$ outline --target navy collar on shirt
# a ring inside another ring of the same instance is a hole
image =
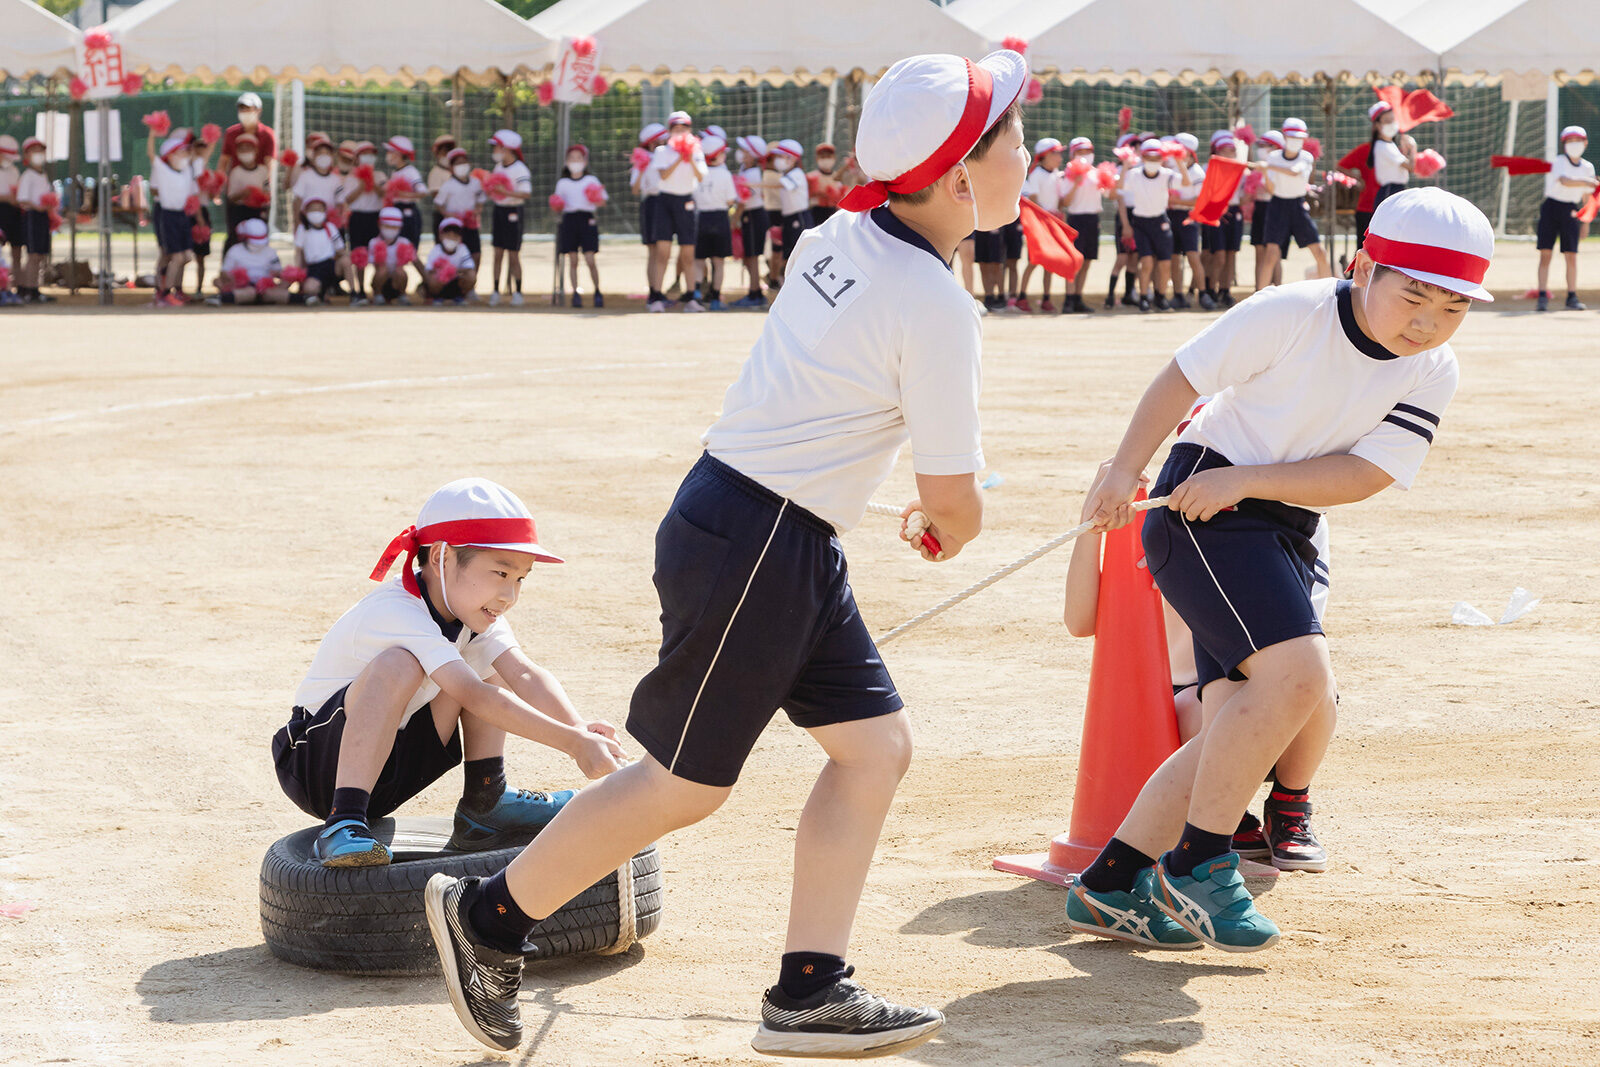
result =
[[[871,209],[870,215],[875,224],[889,235],[915,247],[921,248],[941,262],[947,270],[951,269],[950,264],[944,261],[931,243],[895,215],[887,204]]]
[[[1397,355],[1366,335],[1361,329],[1356,318],[1353,305],[1353,282],[1349,280],[1340,280],[1336,286],[1339,321],[1347,338],[1360,352],[1369,357],[1380,360],[1398,359]]]
[[[433,620],[439,628],[443,636],[453,644],[457,641],[464,626],[462,620],[447,621],[435,607],[428,594],[428,586],[421,581],[420,574],[416,582],[421,593],[421,598]]]

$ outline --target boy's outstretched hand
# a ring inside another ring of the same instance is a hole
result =
[[[627,760],[626,754],[617,741],[615,728],[611,724],[601,721],[586,723],[570,754],[587,778],[597,779],[623,767]]]

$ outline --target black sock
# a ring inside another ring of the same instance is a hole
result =
[[[842,957],[825,953],[807,952],[792,952],[783,954],[780,969],[779,986],[787,996],[797,999],[805,999],[830,986],[845,976],[845,963]]]
[[[1569,290],[1567,294],[1567,299],[1570,301],[1575,300],[1577,295],[1575,290]]]
[[[1108,293],[1108,299],[1115,298],[1120,272],[1112,271]]]
[[[370,802],[370,791],[354,788],[336,788],[334,792],[332,808],[325,824],[330,825],[343,819],[357,819],[364,823],[368,822],[368,809]]]
[[[504,870],[468,889],[463,902],[463,909],[474,931],[484,943],[507,952],[518,952],[537,922],[525,914],[511,897]]]
[[[476,760],[467,761],[463,764],[464,776],[463,805],[475,811],[486,811],[494,806],[508,789],[503,757],[490,757]]]
[[[1117,838],[1113,837],[1089,867],[1078,877],[1085,887],[1095,892],[1131,891],[1139,871],[1152,865],[1157,861]]]
[[[1126,293],[1131,296],[1134,292],[1136,281],[1135,275],[1131,271],[1126,274]]]
[[[1196,867],[1232,851],[1231,833],[1215,833],[1203,830],[1186,822],[1178,845],[1168,854],[1165,862],[1167,871],[1176,876],[1190,876]]]

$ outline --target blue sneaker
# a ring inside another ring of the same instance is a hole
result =
[[[598,309],[600,308],[604,308],[604,299],[602,294],[598,292],[595,292],[593,298],[593,307]]]
[[[1069,928],[1078,933],[1112,939],[1163,950],[1200,949],[1202,942],[1157,908],[1151,897],[1154,880],[1154,868],[1147,868],[1139,872],[1132,892],[1117,891],[1100,893],[1091,890],[1075,879],[1072,884],[1065,910]]]
[[[727,306],[720,298],[711,300],[707,306],[709,311],[725,311]]]
[[[1237,853],[1230,852],[1193,869],[1191,876],[1177,876],[1168,871],[1164,857],[1156,865],[1152,899],[1159,909],[1205,943],[1225,951],[1244,952],[1263,950],[1276,944],[1281,936],[1278,927],[1258,911],[1238,869],[1240,858]]]
[[[765,299],[759,296],[748,295],[734,302],[732,306],[736,308],[749,309],[765,309],[767,305]]]
[[[314,840],[312,847],[312,857],[324,867],[333,868],[385,866],[391,863],[390,850],[381,842],[375,839],[366,823],[357,819],[345,819],[323,829]]]
[[[508,789],[492,808],[486,811],[471,811],[459,803],[455,813],[453,834],[447,847],[459,851],[481,851],[521,844],[546,826],[575,794],[575,789],[549,793],[518,789]]]

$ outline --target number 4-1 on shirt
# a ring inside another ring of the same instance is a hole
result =
[[[774,307],[798,339],[808,348],[814,348],[847,308],[851,306],[867,288],[871,280],[829,241],[809,234],[798,253],[790,272],[791,286],[801,299],[788,302],[779,301]],[[805,282],[804,286],[795,285],[793,279],[797,276]]]

